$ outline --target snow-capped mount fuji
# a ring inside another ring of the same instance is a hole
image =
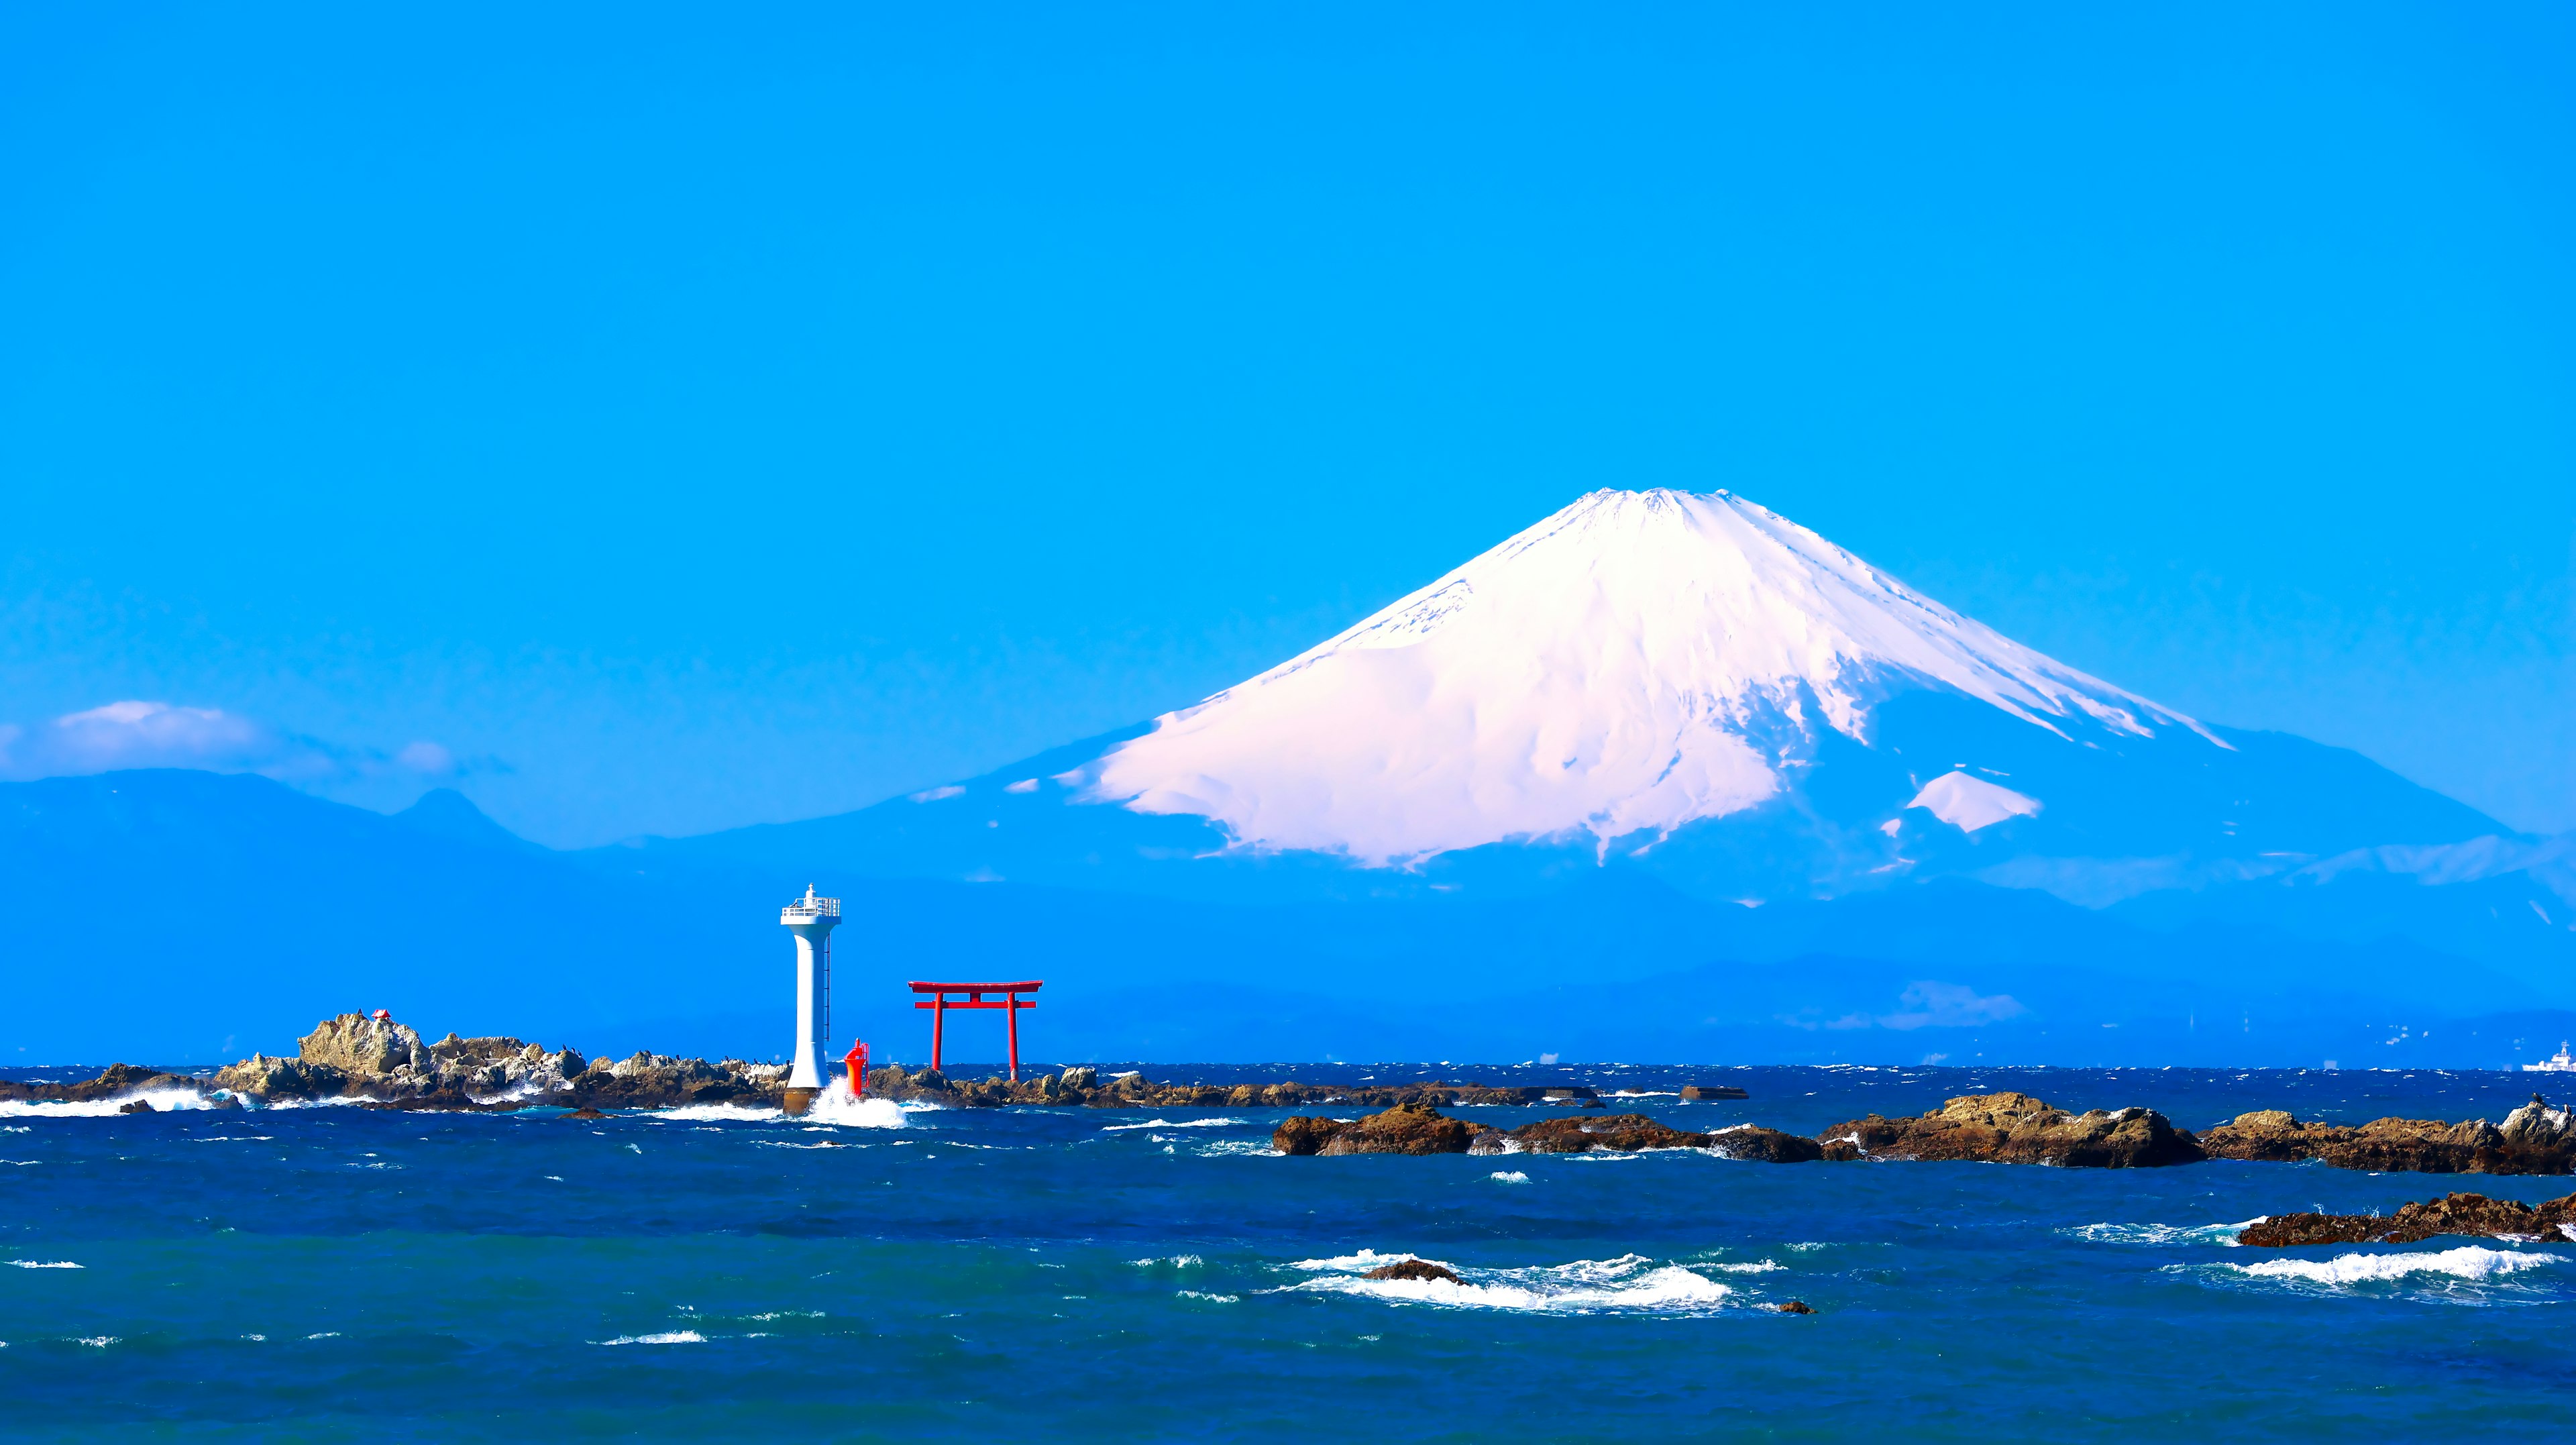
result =
[[[1304,653],[1203,701],[1133,728],[839,817],[648,846],[644,850],[839,864],[860,875],[994,881],[1246,902],[1442,891],[1543,893],[1589,873],[1640,872],[1695,900],[1732,903],[1833,898],[1951,875],[2048,892],[2093,907],[2150,890],[2276,874],[2359,847],[2455,843],[2504,831],[2495,822],[2353,755],[2289,737],[2209,726],[2046,656],[1946,607],[1796,523],[1729,492],[1595,491]]]
[[[1918,593],[1808,530],[1732,493],[1596,491],[1309,651],[1158,723],[1110,751],[1084,779],[1083,797],[1143,812],[1207,817],[1243,847],[1337,853],[1377,866],[1495,843],[1590,837],[1601,849],[1645,834],[1645,847],[1691,823],[1746,812],[1789,793],[1828,729],[1867,747],[1878,705],[1903,692],[1935,691],[1975,701],[2068,745],[2102,732],[2144,740],[2179,732],[2215,749],[2229,746],[2190,719],[2042,655]],[[1911,803],[1972,831],[2045,805],[1966,773],[1922,786]]]

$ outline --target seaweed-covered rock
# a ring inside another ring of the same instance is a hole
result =
[[[1562,1117],[1541,1120],[1510,1132],[1523,1150],[1536,1153],[1577,1153],[1597,1150],[1626,1153],[1654,1149],[1705,1148],[1712,1142],[1709,1134],[1676,1130],[1648,1116],[1637,1114]]]
[[[2139,1107],[2072,1115],[2024,1093],[2005,1092],[1952,1098],[1941,1108],[1913,1118],[1888,1119],[1877,1115],[1833,1126],[1819,1136],[1824,1159],[1944,1160],[2044,1164],[2068,1167],[2156,1167],[2195,1162],[2207,1157],[2189,1132],[2176,1129],[2161,1113]]]
[[[1725,1158],[1747,1162],[1786,1163],[1816,1162],[1823,1158],[1823,1148],[1816,1140],[1757,1125],[1743,1124],[1715,1131],[1709,1135],[1709,1148]]]
[[[2463,1192],[2402,1206],[2395,1215],[2342,1215],[2296,1212],[2259,1219],[2239,1232],[2237,1243],[2258,1248],[2365,1243],[2411,1243],[2441,1235],[2560,1240],[2576,1239],[2576,1194],[2534,1206]]]
[[[1371,1280],[1400,1281],[1440,1281],[1455,1284],[1464,1284],[1462,1278],[1453,1271],[1437,1263],[1416,1258],[1408,1258],[1394,1263],[1377,1267],[1364,1272],[1360,1278]]]

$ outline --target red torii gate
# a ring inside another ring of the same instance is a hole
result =
[[[914,993],[932,995],[929,999],[916,1001],[914,1008],[932,1010],[934,1018],[932,1069],[942,1070],[945,1012],[952,1009],[997,1009],[1006,1011],[1008,1023],[1010,1077],[1016,1082],[1018,1066],[1017,1011],[1034,1007],[1034,1002],[1020,999],[1018,994],[1035,992],[1043,986],[1042,981],[990,983],[945,983],[914,981],[908,985]],[[964,992],[966,1000],[950,1001],[947,994]],[[1005,994],[1004,1000],[986,1000],[985,994]]]

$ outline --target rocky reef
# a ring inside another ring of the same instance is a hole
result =
[[[2262,1247],[2370,1243],[2408,1244],[2441,1235],[2462,1235],[2527,1240],[2576,1240],[2576,1194],[2550,1200],[2535,1206],[2463,1192],[2402,1206],[2394,1215],[2340,1215],[2298,1212],[2262,1218],[2245,1227],[2236,1238],[2240,1245]]]
[[[963,1107],[1051,1105],[1121,1108],[1233,1108],[1343,1106],[1386,1108],[1409,1105],[1446,1106],[1522,1106],[1546,1103],[1598,1108],[1597,1093],[1588,1087],[1493,1087],[1469,1083],[1427,1083],[1385,1086],[1315,1085],[1289,1081],[1264,1085],[1158,1084],[1135,1072],[1113,1075],[1104,1083],[1096,1068],[1081,1066],[1016,1082],[996,1076],[980,1080],[952,1080],[933,1070],[908,1071],[898,1064],[869,1071],[866,1088],[871,1097]]]
[[[1639,1113],[1548,1118],[1508,1131],[1444,1116],[1431,1104],[1414,1101],[1351,1121],[1302,1115],[1289,1118],[1274,1131],[1273,1147],[1288,1155],[1575,1153],[1598,1151],[1627,1153],[1659,1149],[1710,1149],[1730,1157],[1775,1162],[1804,1162],[1822,1157],[1816,1142],[1747,1124],[1713,1134],[1678,1130]]]
[[[2150,1167],[2195,1162],[2205,1157],[2189,1132],[2177,1129],[2161,1114],[2141,1108],[2071,1114],[2022,1093],[1957,1097],[1923,1116],[1890,1120],[1878,1115],[1834,1126],[1815,1140],[1748,1123],[1709,1133],[1681,1130],[1639,1113],[1548,1118],[1507,1131],[1446,1118],[1427,1104],[1410,1104],[1352,1121],[1298,1115],[1274,1131],[1273,1147],[1293,1155],[1636,1151],[1666,1149],[1703,1149],[1732,1159],[1776,1163],[1872,1160],[1965,1160],[2085,1167]]]
[[[2139,1107],[2071,1114],[2026,1094],[2006,1092],[1950,1098],[1939,1110],[1892,1120],[1875,1114],[1828,1128],[1819,1137],[1826,1160],[1961,1160],[2082,1167],[2157,1167],[2197,1162],[2208,1156],[2189,1131],[2177,1129],[2163,1114]]]
[[[352,1013],[325,1020],[299,1041],[299,1054],[291,1059],[258,1054],[216,1072],[210,1087],[262,1103],[340,1099],[386,1108],[492,1110],[540,1104],[598,1108],[655,1108],[697,1103],[776,1104],[787,1069],[732,1059],[715,1062],[640,1052],[628,1058],[587,1060],[572,1048],[553,1049],[507,1036],[462,1037],[452,1032],[433,1044],[399,1021]]]
[[[2386,1172],[2518,1174],[2568,1174],[2576,1160],[2576,1131],[2569,1108],[2549,1106],[2536,1094],[2529,1103],[2509,1113],[2500,1126],[2481,1119],[2458,1122],[2382,1118],[2357,1127],[2298,1120],[2286,1110],[2252,1111],[2202,1133],[2198,1142],[2211,1157],[2264,1162],[2302,1162],[2313,1159],[2340,1168]]]

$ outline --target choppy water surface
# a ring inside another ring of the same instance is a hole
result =
[[[2576,1181],[2444,1178],[2223,1163],[2135,1173],[1970,1165],[1762,1166],[1700,1156],[1280,1159],[1266,1145],[1280,1111],[898,1111],[882,1106],[819,1124],[723,1108],[579,1123],[545,1115],[397,1115],[341,1107],[114,1116],[0,1105],[0,1433],[13,1438],[541,1438],[1172,1439],[2179,1438],[2436,1438],[2561,1430],[2576,1392],[2563,1308],[2576,1298],[2576,1249],[2444,1238],[2409,1247],[2243,1251],[2225,1226],[2284,1209],[2380,1210],[2460,1186],[2537,1202]],[[1569,1071],[1685,1128],[1751,1120],[1807,1132],[1862,1112],[1915,1112],[1957,1092],[2014,1086],[2070,1107],[2146,1103],[2196,1127],[2260,1106],[2353,1123],[2383,1114],[2495,1118],[2530,1095],[2532,1079],[2506,1075],[1793,1069]],[[1298,1077],[1556,1082],[1563,1069],[1300,1067]],[[1452,1264],[1468,1283],[1369,1283],[1361,1272],[1407,1252]],[[1741,1084],[1753,1098],[1705,1106],[1651,1093],[1692,1080]],[[1153,1070],[1157,1077],[1282,1077],[1273,1070]],[[1787,1317],[1765,1307],[1794,1296],[1820,1313]]]

